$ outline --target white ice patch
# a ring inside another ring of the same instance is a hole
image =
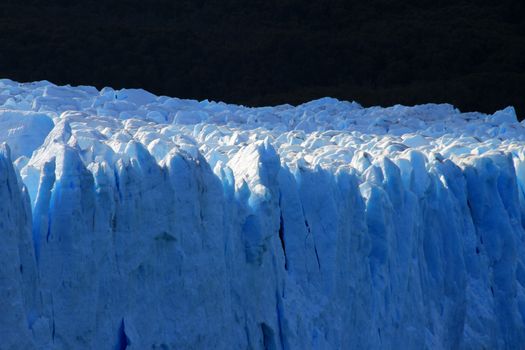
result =
[[[6,110],[0,110],[0,141],[9,143],[13,159],[15,159],[21,156],[31,157],[32,152],[37,148],[41,146],[46,136],[53,128],[54,124],[52,118],[49,113],[42,113],[30,111]]]

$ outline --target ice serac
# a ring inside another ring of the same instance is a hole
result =
[[[32,152],[40,146],[44,140],[46,136],[52,129],[54,125],[52,118],[49,113],[9,110],[2,110],[0,113],[0,139],[4,142],[9,143],[12,155],[15,159],[21,156],[31,157]]]
[[[46,82],[23,84],[0,79],[0,126],[0,139],[0,161],[0,349],[351,349],[520,349],[525,343],[525,125],[518,122],[512,106],[492,115],[462,112],[449,105],[398,106],[363,108],[357,104],[327,98],[300,105],[253,108],[206,101],[193,101],[156,96],[139,89],[122,90],[59,86]]]
[[[31,212],[29,207],[27,194],[24,188],[19,185],[11,159],[10,148],[5,144],[1,144],[0,149],[0,229],[1,237],[0,258],[0,322],[1,347],[6,349],[25,348],[30,348],[35,346],[33,327],[41,311],[37,293],[38,279],[35,263],[35,259],[31,242]]]

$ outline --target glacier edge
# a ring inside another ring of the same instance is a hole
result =
[[[347,134],[332,131],[285,130],[279,125],[270,134],[264,120],[275,120],[274,110],[262,110],[253,129],[234,128],[217,120],[238,118],[240,114],[225,115],[219,104],[203,110],[194,125],[178,127],[180,121],[191,124],[195,115],[173,113],[179,122],[158,127],[141,119],[106,115],[133,111],[146,116],[145,104],[162,115],[168,110],[158,106],[179,103],[140,94],[130,102],[133,95],[104,90],[96,98],[100,111],[62,111],[50,95],[60,93],[62,87],[44,88],[45,92],[37,100],[40,114],[52,109],[54,126],[30,156],[11,154],[8,145],[0,148],[0,223],[2,238],[0,249],[0,349],[113,349],[244,348],[248,349],[437,348],[518,348],[525,343],[525,174],[525,159],[521,139],[508,145],[489,136],[496,130],[518,128],[508,116],[493,118],[480,116],[484,124],[503,123],[489,128],[481,146],[471,135],[445,141],[447,134],[410,138],[405,146],[402,136]],[[301,112],[306,129],[328,120],[333,100],[324,100]],[[440,113],[451,113],[459,120],[458,111],[438,107],[417,116],[432,128],[440,128],[444,120],[427,121]],[[374,130],[391,119],[371,120]],[[340,108],[366,113],[357,106],[348,104]],[[347,137],[352,146],[333,146]],[[438,138],[440,151],[427,149]],[[412,108],[401,113],[421,113]]]

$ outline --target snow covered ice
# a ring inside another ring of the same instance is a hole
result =
[[[501,349],[525,349],[525,124],[518,122],[512,106],[494,114],[464,113],[447,104],[363,108],[359,104],[324,98],[295,107],[288,105],[258,108],[156,96],[142,90],[59,86],[46,82],[24,83],[0,80],[0,154],[0,349]]]

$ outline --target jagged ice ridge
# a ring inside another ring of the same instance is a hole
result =
[[[525,125],[518,122],[512,106],[494,114],[462,113],[449,104],[363,108],[358,104],[326,98],[300,105],[253,108],[206,101],[200,102],[152,95],[144,90],[57,86],[45,81],[21,84],[1,79],[0,94],[0,164],[0,349],[380,349],[517,349],[525,345]]]

